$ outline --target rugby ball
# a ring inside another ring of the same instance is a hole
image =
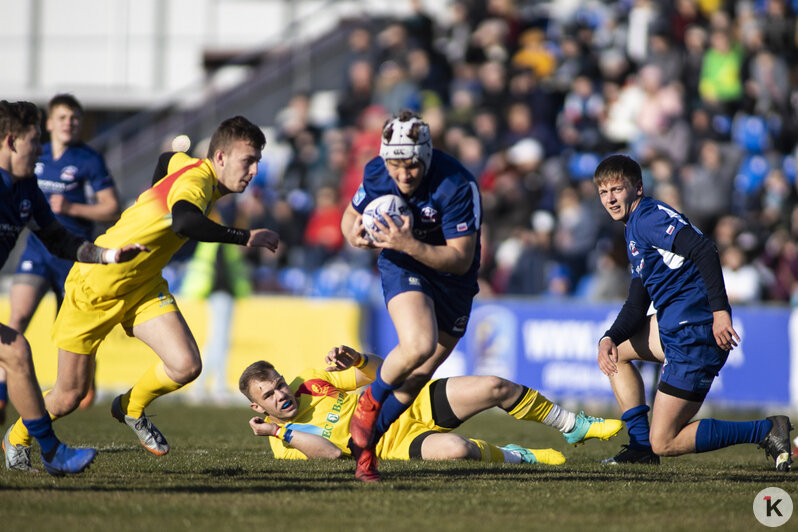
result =
[[[367,239],[374,241],[374,234],[381,232],[374,220],[379,220],[381,223],[386,224],[385,217],[390,216],[394,223],[400,226],[403,224],[402,216],[409,216],[411,228],[413,223],[413,216],[408,204],[401,196],[395,195],[383,195],[371,201],[366,207],[362,216]]]

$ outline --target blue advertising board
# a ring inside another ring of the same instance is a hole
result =
[[[571,398],[614,401],[608,378],[601,373],[596,362],[598,340],[611,324],[620,308],[620,303],[596,304],[564,300],[537,300],[498,299],[475,301],[467,332],[448,361],[440,368],[436,376],[471,375],[497,375],[527,385],[558,401]],[[736,307],[734,311],[734,325],[741,337],[741,344],[732,351],[706,401],[732,406],[749,406],[767,404],[798,404],[798,376],[798,369],[791,359],[798,334],[790,334],[791,328],[798,333],[798,319],[791,320],[792,310],[785,307]],[[367,343],[375,353],[385,356],[396,344],[398,339],[385,307],[374,305]],[[660,365],[645,362],[642,367],[644,382],[651,383]]]

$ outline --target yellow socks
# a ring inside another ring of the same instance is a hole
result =
[[[505,463],[505,453],[497,446],[486,441],[470,438],[470,441],[474,442],[478,447],[481,453],[481,462],[498,463]]]
[[[140,418],[147,405],[157,398],[185,386],[174,381],[170,378],[166,374],[163,362],[159,361],[148,369],[131,389],[121,397],[121,403],[122,411],[134,418]]]
[[[517,419],[541,422],[545,419],[551,410],[554,404],[537,391],[525,387],[521,396],[514,406],[507,410],[509,414]]]

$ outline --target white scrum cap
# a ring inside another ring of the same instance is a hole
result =
[[[379,155],[385,160],[394,159],[411,159],[415,162],[421,161],[424,165],[425,174],[429,169],[433,151],[429,126],[416,115],[406,120],[400,120],[404,117],[396,117],[389,121],[383,130]]]

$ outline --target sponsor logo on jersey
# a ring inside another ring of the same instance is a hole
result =
[[[44,167],[44,163],[40,162],[36,162],[34,170],[34,174],[38,177],[39,176],[43,173]]]
[[[630,241],[629,244],[629,249],[630,253],[632,256],[636,256],[639,254],[639,250],[637,249],[636,242],[634,241]]]
[[[638,274],[636,275],[641,275],[642,269],[643,271],[645,259],[641,259],[640,263],[639,263],[635,269],[635,272]]]
[[[468,318],[467,314],[466,316],[462,316],[457,318],[454,323],[452,329],[453,332],[458,333],[464,332],[468,322]]]
[[[354,196],[352,201],[354,205],[358,205],[363,201],[366,196],[365,190],[363,184],[361,184]]]
[[[78,172],[78,168],[73,165],[68,165],[62,169],[60,176],[61,180],[69,182],[74,181],[76,177]]]
[[[408,276],[408,284],[412,286],[421,286],[421,282],[419,278],[414,276],[410,276],[409,278]]]
[[[421,221],[425,223],[433,223],[437,221],[438,212],[432,207],[430,206],[426,206],[421,209]]]

